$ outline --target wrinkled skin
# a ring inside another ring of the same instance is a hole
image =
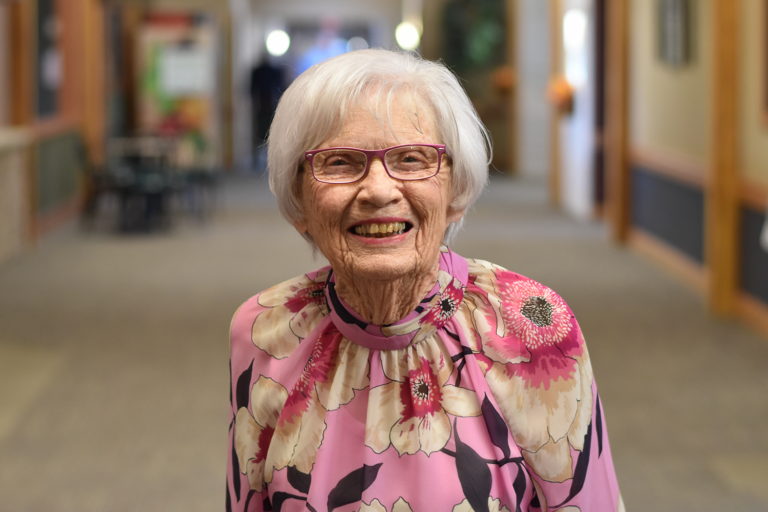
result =
[[[338,294],[368,321],[380,325],[393,323],[407,316],[436,282],[440,244],[450,223],[460,220],[465,211],[451,208],[450,182],[451,178],[450,159],[444,155],[439,174],[429,179],[406,182],[393,179],[387,174],[380,159],[374,159],[364,180],[349,184],[322,184],[313,178],[308,161],[304,162],[299,176],[306,219],[295,224],[297,231],[310,234],[336,272]],[[411,117],[401,103],[394,102],[391,112],[392,131],[386,121],[381,123],[366,109],[359,107],[351,109],[339,134],[314,148],[349,147],[365,149],[379,149],[407,143],[440,144],[431,112],[411,110]],[[392,217],[406,220],[412,228],[403,235],[369,244],[349,229],[366,220]]]

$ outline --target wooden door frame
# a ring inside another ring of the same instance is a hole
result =
[[[711,162],[705,190],[705,260],[708,276],[708,301],[710,309],[716,314],[729,315],[735,313],[738,291],[739,247],[739,190],[740,186],[738,125],[739,121],[740,25],[741,0],[713,0],[713,75],[711,138]]]
[[[629,31],[628,20],[629,0],[612,0],[606,4],[607,12],[605,74],[605,176],[606,180],[605,199],[605,218],[608,225],[611,239],[616,243],[623,244],[627,242],[630,225],[630,179],[628,161],[628,94],[629,82],[628,69]]]
[[[549,168],[548,186],[550,203],[556,207],[561,207],[561,146],[560,127],[563,114],[560,108],[555,105],[550,105],[549,140]],[[550,84],[561,78],[563,74],[563,66],[562,13],[562,0],[549,0],[550,63]]]

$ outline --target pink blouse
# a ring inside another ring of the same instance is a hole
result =
[[[379,512],[476,511],[623,511],[601,408],[584,339],[573,313],[557,294],[541,284],[487,262],[462,258],[443,246],[437,284],[410,315],[394,325],[380,326],[368,324],[336,294],[333,269],[326,267],[275,286],[249,299],[236,313],[231,328],[231,412],[227,496],[227,511],[375,511]]]

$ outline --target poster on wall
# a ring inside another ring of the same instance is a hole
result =
[[[63,82],[63,73],[64,67],[62,54],[59,43],[59,37],[61,30],[61,23],[54,0],[38,0],[36,12],[36,49],[37,53],[36,108],[36,114],[39,119],[54,117],[59,111],[59,96]]]
[[[692,3],[688,0],[658,0],[658,51],[661,61],[673,68],[679,68],[688,65],[692,60]]]
[[[217,28],[212,18],[203,15],[157,13],[147,16],[140,33],[138,53],[139,84],[138,125],[141,134],[158,136],[177,141],[172,159],[178,167],[215,167],[220,165],[220,88],[217,83]]]

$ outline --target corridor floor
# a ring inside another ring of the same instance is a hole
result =
[[[317,266],[303,240],[282,220],[262,178],[237,176],[226,181],[219,190],[216,214],[204,225],[181,219],[169,233],[121,237],[101,228],[87,234],[71,228],[49,237],[36,251],[0,265],[0,512],[223,511],[228,399],[228,325],[237,306],[252,294]],[[600,224],[575,222],[549,208],[541,185],[498,177],[475,208],[453,247],[461,255],[489,260],[554,287],[570,304],[585,331],[604,406],[617,474],[628,511],[768,511],[768,341],[743,326],[708,316],[700,296],[633,252],[610,245]]]

